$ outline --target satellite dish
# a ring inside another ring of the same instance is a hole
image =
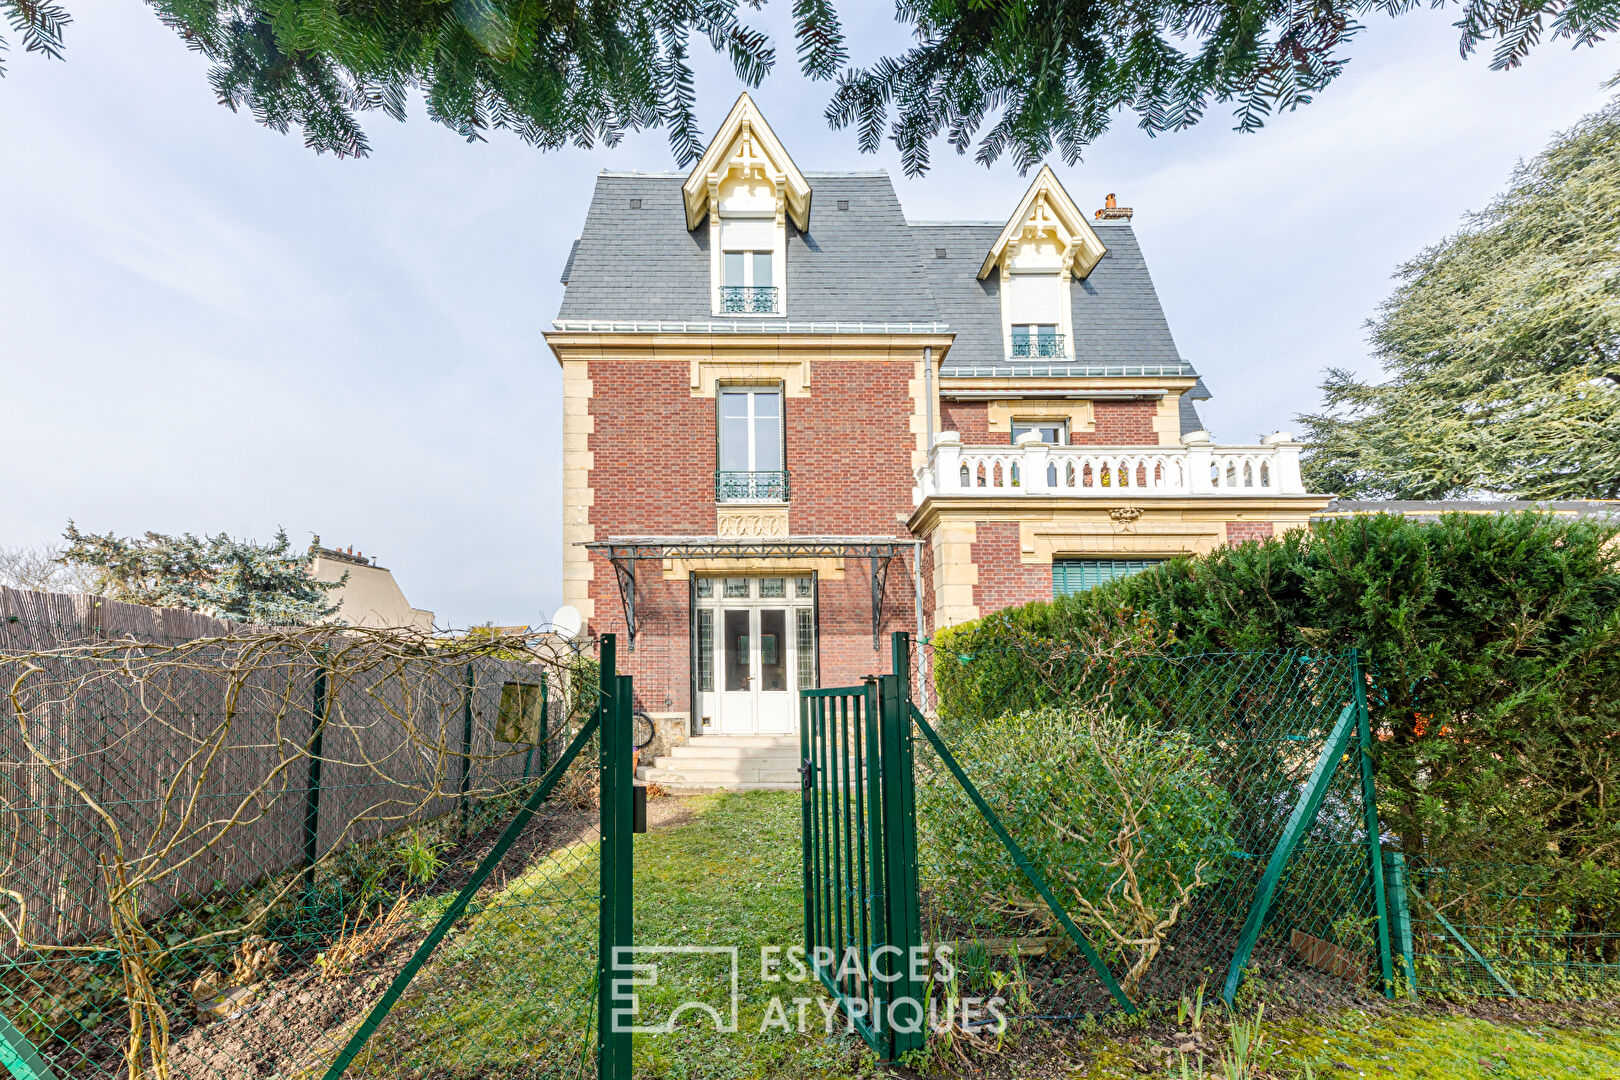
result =
[[[570,640],[576,637],[582,629],[583,620],[579,611],[571,605],[564,605],[556,611],[551,620],[553,630],[561,637],[566,640]]]

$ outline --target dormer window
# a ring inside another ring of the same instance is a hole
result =
[[[738,101],[682,187],[689,229],[698,229],[707,216],[711,259],[711,311],[716,316],[787,316],[786,231],[789,219],[802,233],[808,230],[811,189],[746,93]]]
[[[981,280],[998,273],[1005,355],[1014,360],[1062,361],[1074,355],[1073,299],[1072,280],[1086,277],[1106,252],[1096,234],[1048,167],[1043,167],[984,261],[979,274]]]

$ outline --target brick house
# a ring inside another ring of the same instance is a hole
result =
[[[635,676],[639,703],[677,743],[690,734],[793,734],[798,687],[848,684],[887,666],[886,634],[901,628],[921,635],[1008,606],[1088,586],[1159,560],[1304,526],[1329,498],[1307,493],[1299,480],[1298,446],[1282,433],[1250,446],[1212,446],[1194,405],[1210,394],[1176,347],[1130,224],[1132,211],[1113,205],[1084,214],[1048,167],[997,221],[910,222],[885,172],[802,172],[744,94],[689,174],[603,172],[563,275],[565,299],[546,339],[563,370],[565,600],[582,614],[589,632],[621,635],[621,665]]]

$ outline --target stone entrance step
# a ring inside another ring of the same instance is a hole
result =
[[[800,786],[798,736],[736,736],[706,735],[697,737],[687,744],[673,748],[669,755],[662,755],[637,770],[637,778],[673,790],[752,790],[756,789],[797,790]],[[852,778],[860,771],[852,759],[848,766]]]

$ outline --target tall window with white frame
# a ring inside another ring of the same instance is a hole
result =
[[[773,253],[768,250],[725,250],[722,258],[721,307],[725,314],[771,314],[777,312],[777,294],[773,273]]]
[[[716,499],[720,502],[783,502],[789,498],[788,474],[785,464],[783,397],[781,387],[756,387],[734,386],[720,388],[718,395],[718,468],[716,474]]]

